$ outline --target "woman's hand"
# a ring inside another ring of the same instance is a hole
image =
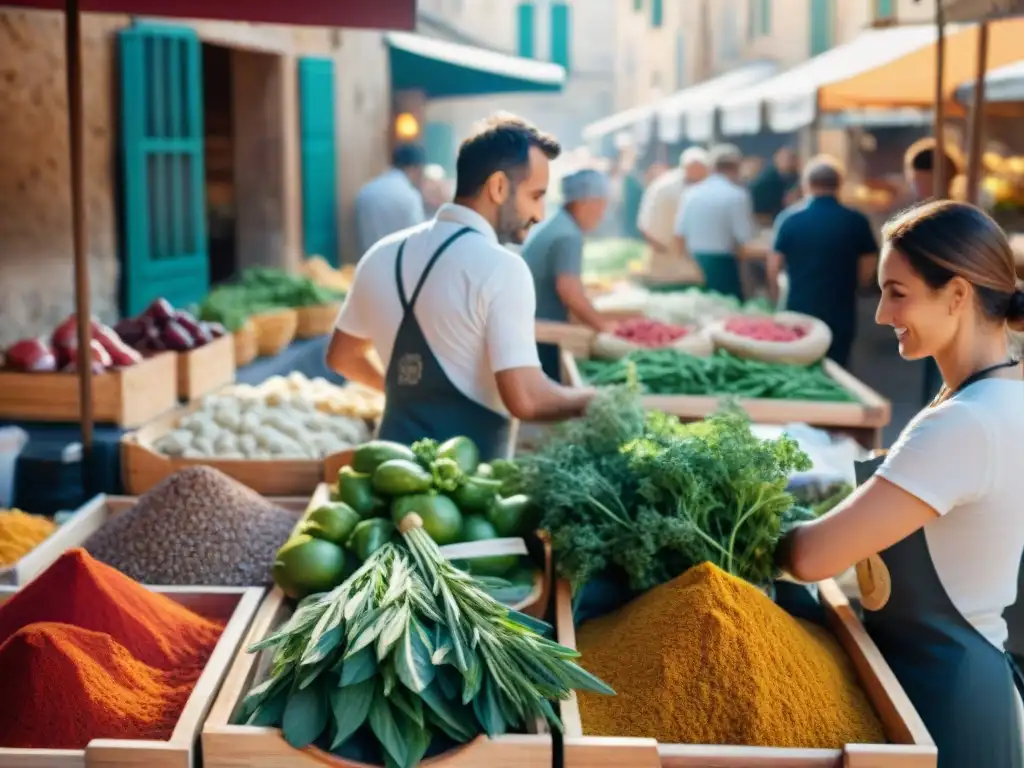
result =
[[[784,537],[777,554],[779,566],[799,581],[814,582],[833,577],[847,570],[858,562],[899,542],[939,516],[938,512],[918,498],[881,477],[876,476],[860,487],[835,509],[813,522],[797,526]]]

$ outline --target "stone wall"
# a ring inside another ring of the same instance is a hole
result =
[[[0,10],[0,321],[0,346],[27,334],[45,332],[73,309],[73,279],[67,112],[62,14]],[[96,313],[107,320],[116,315],[118,276],[114,190],[113,122],[114,32],[128,22],[123,16],[88,16],[83,23],[83,57],[86,196],[93,304]]]
[[[74,308],[63,17],[60,13],[0,10],[0,347],[23,336],[45,333]],[[174,19],[171,23],[193,26],[203,41],[256,52],[249,57],[276,62],[268,93],[281,99],[284,106],[276,111],[264,104],[249,111],[276,117],[263,139],[265,153],[273,155],[272,170],[276,189],[254,202],[242,217],[261,222],[258,241],[250,238],[239,261],[292,266],[301,258],[301,207],[298,164],[295,60],[300,55],[330,56],[336,59],[340,238],[343,255],[355,254],[351,207],[359,186],[385,166],[389,109],[389,76],[381,33]],[[89,14],[83,18],[83,60],[87,207],[93,312],[108,321],[117,317],[119,292],[116,114],[116,32],[130,23],[127,17]],[[250,152],[259,150],[257,138],[249,131]]]

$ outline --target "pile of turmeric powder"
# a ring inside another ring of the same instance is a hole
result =
[[[17,509],[0,510],[0,567],[11,566],[31,551],[56,530],[57,526],[53,521],[45,517],[29,514]]]
[[[583,728],[586,735],[656,738],[661,743],[810,748],[839,748],[849,743],[885,743],[882,725],[857,680],[852,664],[836,641],[821,627],[793,618],[753,586],[706,562],[647,592],[611,614],[584,623],[577,631],[583,666],[615,689],[617,696],[578,693]]]

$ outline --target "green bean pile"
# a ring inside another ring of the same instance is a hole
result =
[[[638,350],[617,361],[587,360],[578,361],[579,373],[590,385],[603,386],[627,383],[630,363],[635,366],[637,379],[649,395],[697,395],[835,402],[855,402],[854,396],[828,376],[820,363],[808,366],[773,363],[738,358],[722,351],[711,357],[697,357],[673,350]]]

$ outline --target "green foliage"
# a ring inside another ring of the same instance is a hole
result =
[[[520,460],[525,488],[543,514],[540,527],[550,532],[560,571],[577,586],[609,569],[622,571],[634,589],[642,590],[667,581],[700,562],[710,561],[733,574],[759,585],[774,577],[773,555],[785,520],[793,505],[793,497],[785,491],[789,473],[809,468],[809,459],[788,436],[764,442],[753,435],[745,414],[731,409],[686,426],[660,413],[644,414],[633,385],[601,391],[583,418],[564,426],[538,453]]]

